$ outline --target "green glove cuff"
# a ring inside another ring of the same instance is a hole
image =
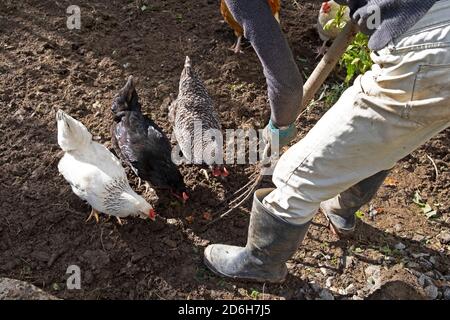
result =
[[[273,124],[272,120],[269,120],[268,127],[272,133],[278,133],[279,137],[282,138],[290,137],[295,131],[295,127],[294,123],[290,124],[287,128],[283,129],[278,128]]]

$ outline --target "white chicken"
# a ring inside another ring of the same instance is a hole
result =
[[[318,49],[318,57],[325,54],[328,41],[336,39],[336,38],[345,26],[345,25],[350,19],[350,9],[346,6],[340,5],[332,0],[330,1],[323,2],[319,13],[317,25],[317,29],[319,36],[323,42],[323,46]]]
[[[58,144],[65,153],[58,165],[58,170],[70,184],[73,192],[79,197],[89,203],[92,208],[91,214],[86,221],[88,221],[93,217],[99,222],[98,213],[103,213],[113,216],[122,224],[120,218],[131,216],[155,220],[155,211],[147,201],[132,190],[128,182],[125,171],[116,157],[104,146],[92,140],[92,136],[84,125],[59,109],[56,116],[58,131]]]

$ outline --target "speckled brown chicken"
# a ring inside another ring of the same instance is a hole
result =
[[[179,92],[176,100],[172,102],[169,108],[169,120],[173,126],[173,134],[172,138],[178,143],[178,146],[184,157],[188,162],[196,164],[204,164],[209,165],[214,176],[228,176],[228,171],[223,165],[223,141],[220,121],[217,113],[213,105],[213,102],[204,85],[192,66],[190,58],[186,57],[184,68],[181,74],[179,85]],[[216,138],[213,137],[214,133]]]

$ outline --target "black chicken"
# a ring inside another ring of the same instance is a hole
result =
[[[139,178],[145,181],[148,188],[148,182],[154,187],[158,189],[170,189],[173,195],[184,202],[188,200],[185,183],[181,174],[177,167],[173,162],[171,156],[171,145],[167,137],[156,123],[142,114],[140,105],[132,76],[130,76],[125,86],[118,92],[113,101],[111,110],[114,114],[114,121],[111,128],[112,144],[114,149],[117,154],[133,171]]]

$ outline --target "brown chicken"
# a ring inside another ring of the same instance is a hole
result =
[[[244,32],[242,27],[234,18],[232,14],[229,10],[225,2],[225,0],[221,0],[220,10],[222,15],[224,19],[231,27],[234,31],[237,38],[236,43],[229,49],[237,53],[242,53],[241,46],[242,37]],[[279,14],[281,6],[281,0],[267,0],[270,6],[273,14],[276,20],[280,23]]]

